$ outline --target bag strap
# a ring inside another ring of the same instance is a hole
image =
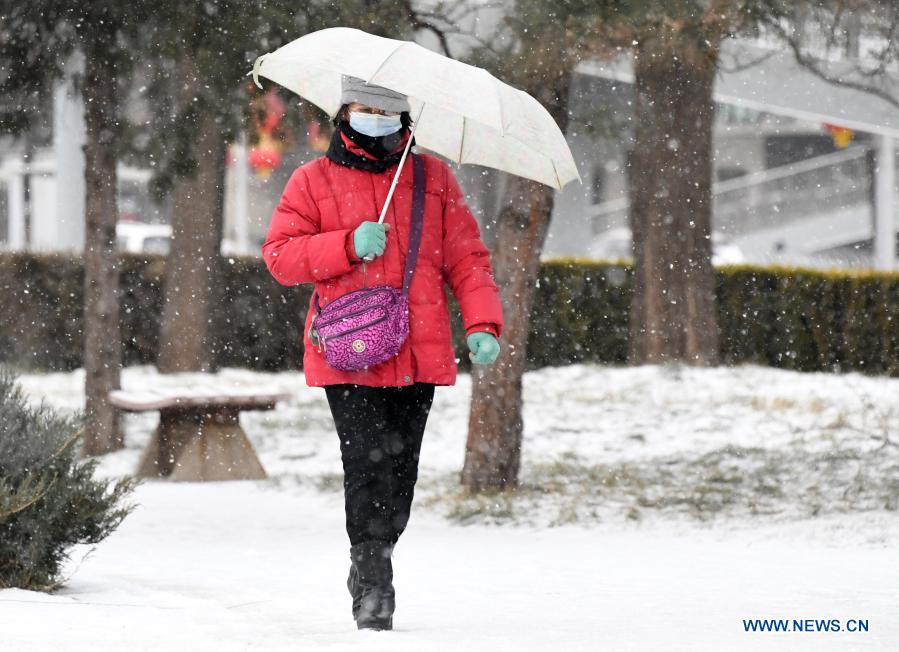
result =
[[[423,227],[423,219],[425,196],[426,178],[423,159],[419,155],[412,154],[413,164],[413,191],[411,217],[411,228],[409,238],[409,242],[404,271],[403,296],[408,297],[411,282],[418,258]]]

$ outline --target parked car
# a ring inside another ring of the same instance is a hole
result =
[[[120,222],[116,226],[116,232],[117,244],[119,251],[133,253],[147,253],[167,255],[170,249],[172,230],[171,226],[166,224],[151,224],[136,222]]]

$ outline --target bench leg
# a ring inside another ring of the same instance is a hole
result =
[[[203,411],[176,409],[161,411],[159,425],[148,448],[145,452],[138,469],[138,477],[168,477],[176,481],[206,481],[263,479],[267,476],[239,422],[239,410],[223,407]]]
[[[189,439],[200,436],[200,425],[201,421],[198,415],[189,411],[176,409],[162,409],[160,413],[160,422],[153,434],[150,442],[142,457],[138,467],[137,476],[143,478],[160,478],[170,476],[185,444]]]

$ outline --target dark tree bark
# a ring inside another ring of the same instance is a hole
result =
[[[177,181],[174,191],[174,202],[172,246],[168,257],[164,307],[157,367],[164,373],[184,371],[211,371],[216,364],[210,329],[210,306],[214,293],[213,280],[219,267],[222,224],[226,141],[212,111],[190,106],[194,98],[199,95],[198,86],[202,83],[190,54],[178,63],[182,82],[179,92],[185,123],[199,131],[191,152],[182,154],[197,161],[193,171]]]
[[[102,53],[88,50],[86,54],[85,84],[82,91],[85,102],[86,138],[85,151],[86,217],[84,262],[84,324],[85,412],[86,419],[83,454],[96,455],[117,450],[124,445],[117,411],[107,400],[109,391],[120,387],[121,345],[119,318],[119,271],[117,260],[115,231],[118,213],[115,140],[118,129],[117,71],[105,65]]]
[[[548,186],[510,175],[503,206],[497,221],[498,243],[492,262],[503,308],[504,325],[500,355],[494,363],[486,366],[472,365],[472,397],[465,462],[462,474],[462,485],[472,492],[516,487],[518,481],[523,425],[522,377],[525,370],[530,317],[542,252],[549,226],[555,191]]]
[[[636,119],[635,142],[631,160],[631,221],[635,254],[634,289],[630,318],[630,361],[635,364],[681,361],[700,366],[718,362],[718,336],[711,248],[711,144],[714,109],[712,93],[717,64],[717,44],[705,45],[705,35],[700,33],[693,42],[686,34],[662,35],[648,35],[635,46]]]

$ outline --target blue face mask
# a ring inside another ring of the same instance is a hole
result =
[[[363,134],[373,137],[378,137],[388,135],[399,131],[402,125],[400,115],[384,115],[359,112],[350,112],[349,117],[350,126],[355,130]]]

